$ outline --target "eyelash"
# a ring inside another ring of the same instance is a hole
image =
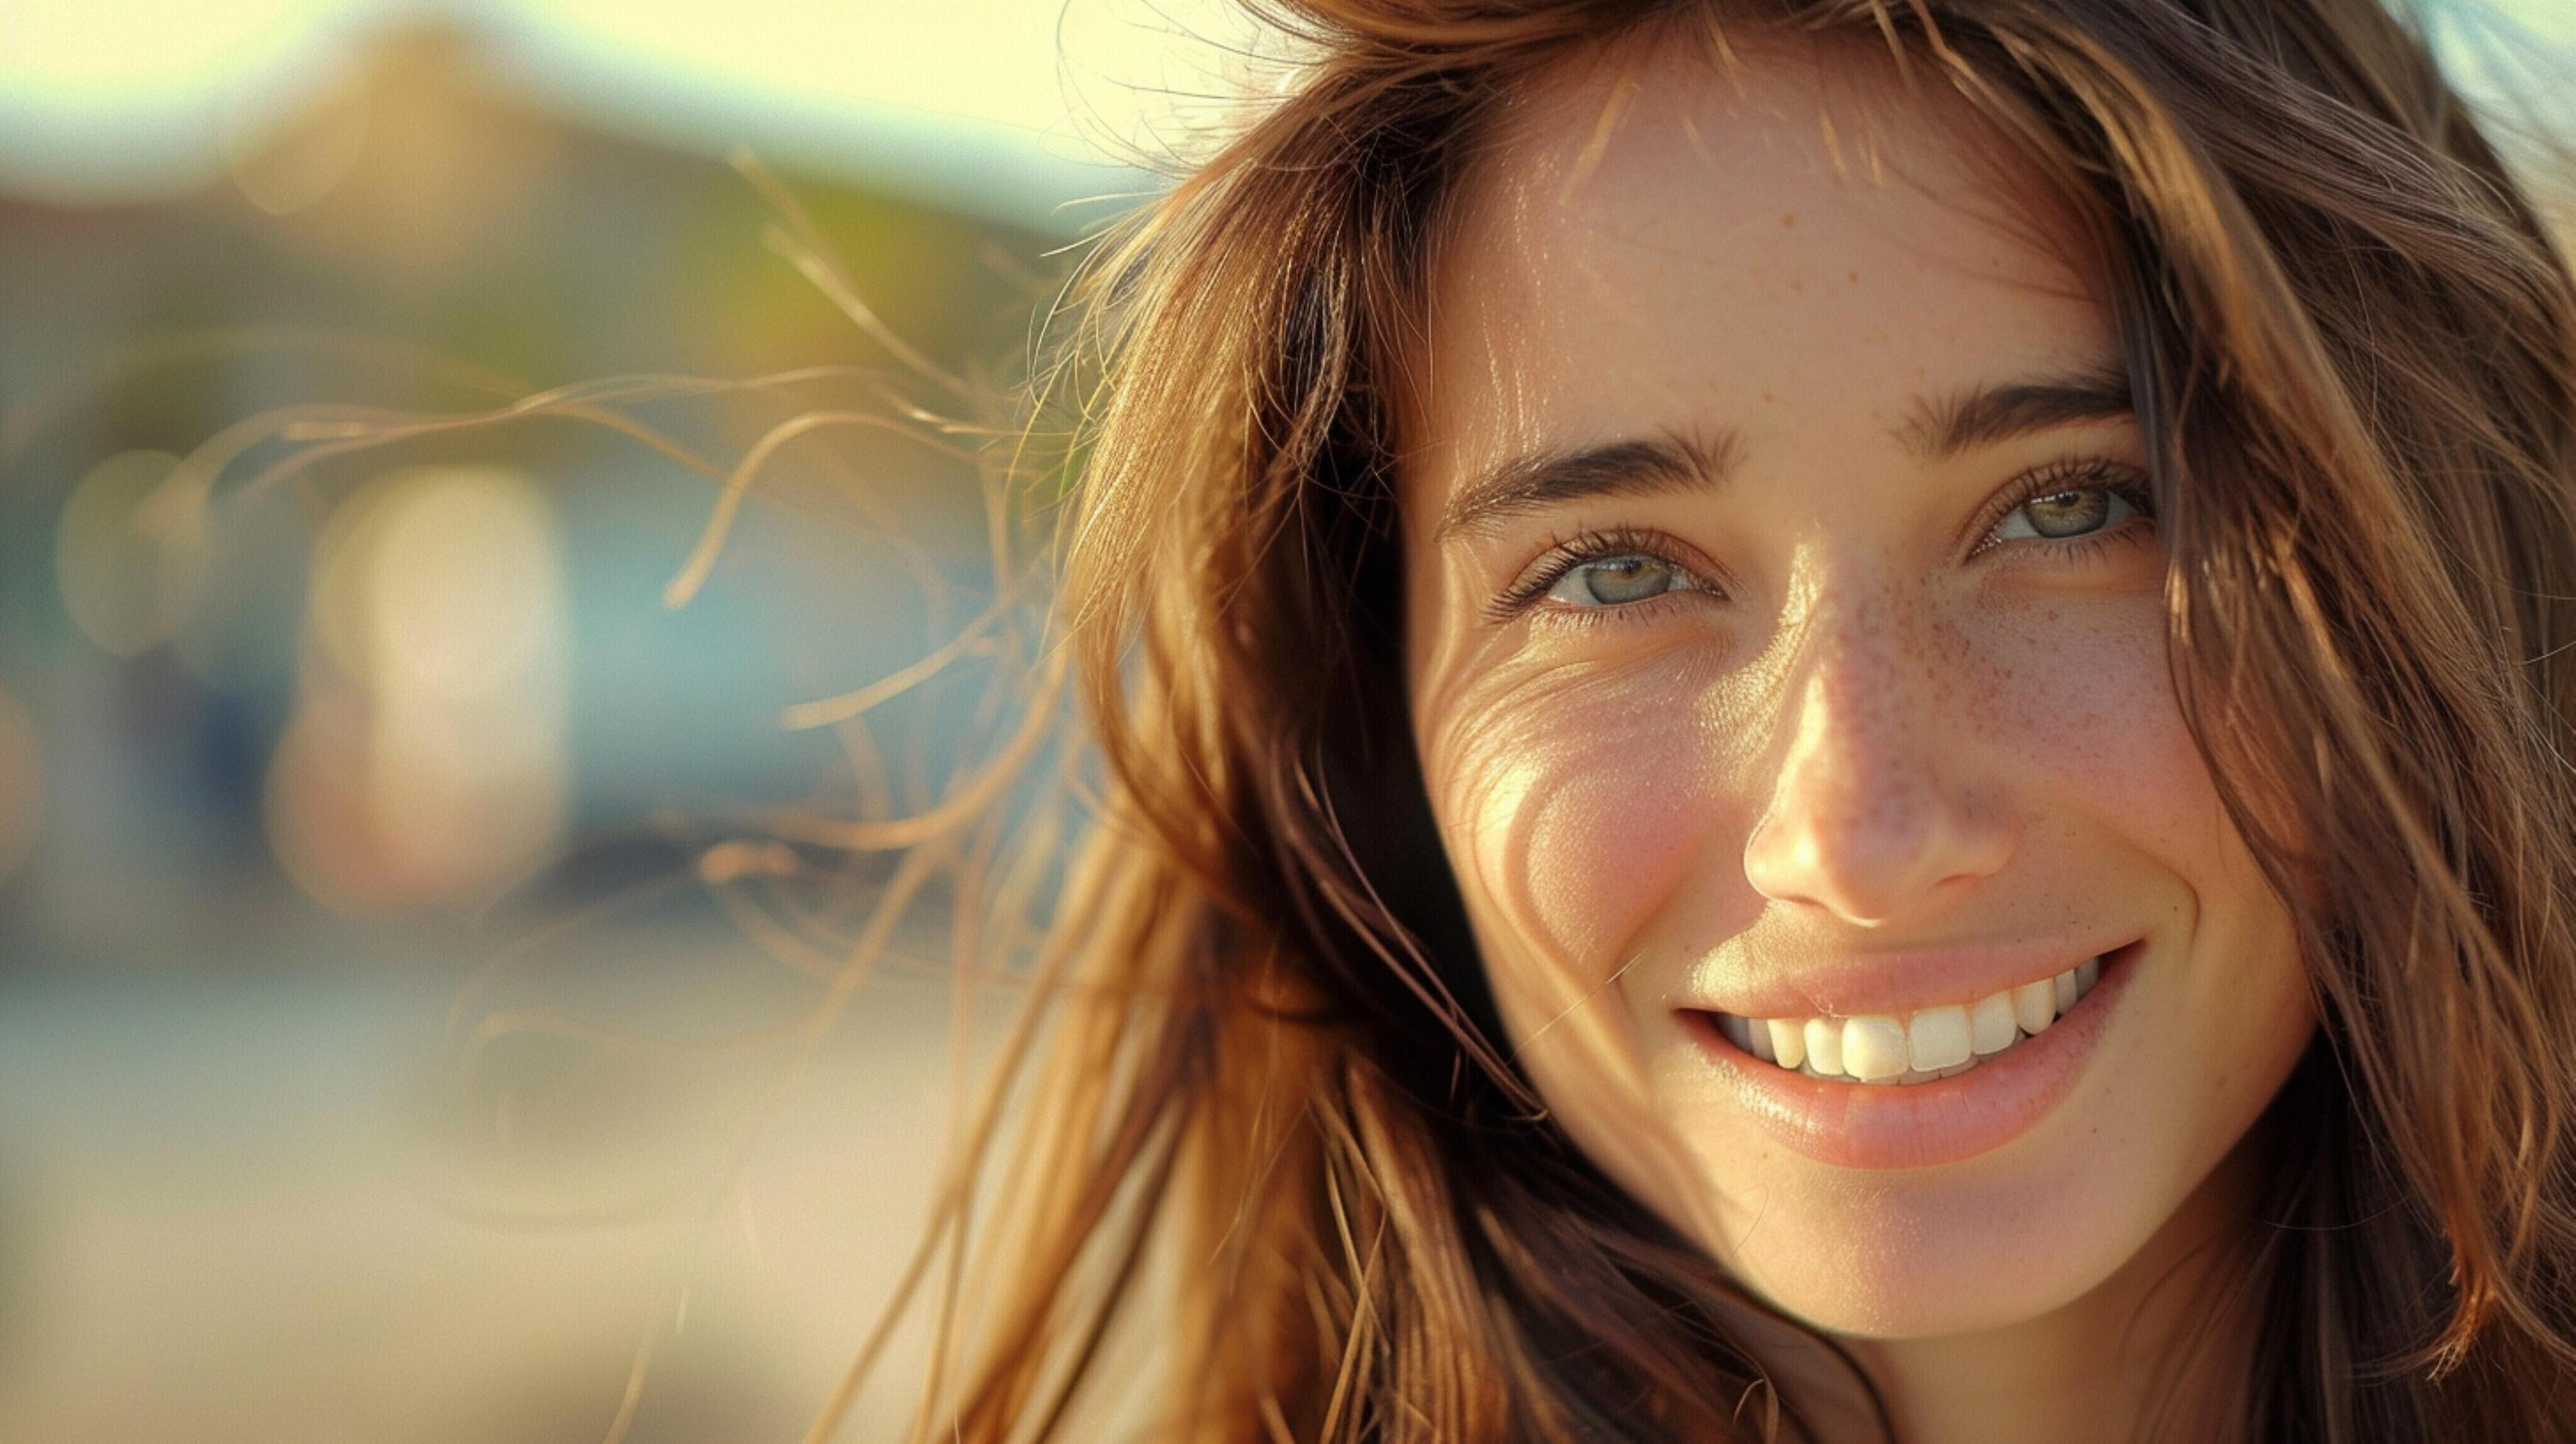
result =
[[[1581,565],[1632,555],[1647,556],[1689,572],[1697,581],[1699,570],[1671,556],[1675,545],[1662,534],[1625,527],[1615,527],[1551,539],[1542,567],[1494,599],[1486,608],[1488,621],[1499,623],[1536,608],[1548,591]],[[1596,625],[1612,619],[1613,613],[1622,619],[1660,608],[1666,601],[1686,590],[1714,590],[1705,585],[1668,591],[1648,599],[1615,606],[1552,609],[1563,614],[1549,619],[1567,625]]]
[[[2156,514],[2152,489],[2145,474],[2130,466],[2100,458],[2070,458],[2041,466],[2009,483],[1982,517],[1984,531],[1990,535],[1968,554],[1973,557],[2003,544],[1992,540],[1990,534],[2024,504],[2058,491],[2097,488],[2129,503],[2138,515],[2130,521],[2154,522]],[[2048,540],[2052,550],[2064,558],[2091,560],[2107,549],[2109,541],[2135,529],[2128,521],[2082,537],[2055,539],[2028,538],[2023,541]]]
[[[1671,565],[1690,575],[1695,585],[1673,589],[1644,600],[1609,606],[1549,609],[1551,624],[1587,626],[1637,618],[1686,593],[1719,590],[1702,579],[1701,570],[1671,555],[1677,546],[1663,535],[1622,526],[1551,538],[1541,568],[1494,599],[1486,608],[1488,621],[1500,623],[1538,608],[1542,598],[1569,574],[1584,564],[1640,555]],[[2108,530],[2079,537],[2058,539],[2014,538],[2023,545],[2037,542],[2063,560],[2092,562],[2107,553],[2110,542],[2156,516],[2148,480],[2131,467],[2096,457],[2053,462],[2024,474],[2008,485],[1982,516],[1987,537],[1968,553],[1973,558],[2004,544],[1991,539],[1991,533],[2024,504],[2057,491],[2094,486],[2129,503],[2139,515]]]

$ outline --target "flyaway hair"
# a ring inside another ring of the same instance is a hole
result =
[[[2576,1409],[2576,402],[2576,288],[2545,222],[2433,60],[2422,16],[2351,0],[1283,0],[1264,9],[1303,55],[1292,87],[1091,256],[1039,415],[1074,414],[1070,489],[1025,492],[1056,521],[1050,656],[1102,780],[1085,845],[1064,877],[1028,979],[1027,1016],[947,1181],[918,1278],[937,1276],[938,1359],[915,1430],[921,1440],[1150,1439],[1395,1441],[1815,1439],[1813,1411],[1767,1362],[1801,1335],[1572,1148],[1509,1057],[1436,839],[1403,712],[1394,501],[1405,398],[1457,196],[1514,99],[1551,69],[1688,44],[1718,72],[1782,32],[1893,56],[1905,81],[1973,106],[2078,225],[2107,288],[2159,495],[2174,688],[2233,818],[2293,912],[2324,1027],[2260,1124],[2272,1170],[2238,1269],[2257,1345],[2213,1410],[2254,1437],[2360,1444],[2547,1437]]]

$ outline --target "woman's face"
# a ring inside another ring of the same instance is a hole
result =
[[[2105,302],[1957,104],[1908,96],[1882,58],[1784,49],[1759,53],[1737,79],[1682,55],[1562,77],[1531,93],[1469,177],[1454,238],[1438,258],[1402,482],[1410,705],[1434,809],[1512,1042],[1564,1129],[1607,1170],[1785,1310],[1825,1329],[1893,1339],[2029,1321],[2087,1295],[2218,1196],[2204,1188],[2303,1051],[2313,1018],[2287,917],[2223,813],[2168,681],[2160,546]]]

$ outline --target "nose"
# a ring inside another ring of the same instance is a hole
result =
[[[1765,810],[1747,838],[1743,862],[1749,882],[1768,898],[1819,905],[1855,926],[1883,925],[1938,906],[1963,885],[2002,869],[2012,850],[2013,828],[1972,796],[1966,767],[1975,750],[1970,721],[1957,706],[1968,683],[1941,675],[1940,649],[1927,648],[1905,628],[1885,625],[1882,607],[1877,622],[1866,614],[1811,621],[1782,721],[1791,734]]]

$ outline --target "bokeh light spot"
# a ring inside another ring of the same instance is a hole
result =
[[[553,512],[527,477],[497,468],[425,468],[390,474],[343,502],[323,529],[312,580],[306,657],[296,713],[272,761],[265,801],[272,842],[287,873],[315,897],[341,911],[365,914],[467,900],[541,858],[560,843],[568,813],[568,611]]]
[[[176,457],[161,451],[133,450],[115,454],[95,466],[73,490],[59,518],[55,552],[58,586],[66,609],[81,632],[109,654],[122,657],[140,654],[168,640],[197,587],[201,546],[193,530],[167,524],[168,510],[148,504],[179,463]]]

